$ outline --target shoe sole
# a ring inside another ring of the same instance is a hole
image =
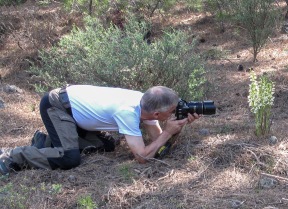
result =
[[[9,173],[9,171],[4,163],[5,162],[0,162],[0,173],[3,175],[8,175]]]

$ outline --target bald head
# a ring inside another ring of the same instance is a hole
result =
[[[149,113],[156,112],[164,112],[168,110],[171,106],[176,106],[178,103],[179,98],[177,93],[171,89],[163,86],[154,86],[147,90],[142,97],[141,102],[141,108],[145,111]]]

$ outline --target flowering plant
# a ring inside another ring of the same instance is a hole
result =
[[[271,123],[270,124],[271,108],[273,105],[274,101],[274,97],[273,95],[275,90],[274,83],[271,81],[265,76],[261,76],[259,80],[257,80],[257,77],[254,71],[251,71],[250,78],[251,83],[249,86],[249,93],[248,100],[251,111],[255,116],[256,130],[256,134],[257,136],[269,134]]]

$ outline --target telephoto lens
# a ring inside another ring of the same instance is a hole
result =
[[[201,101],[192,102],[194,101],[188,102],[187,106],[189,107],[189,113],[193,113],[196,112],[197,114],[210,115],[214,114],[216,113],[216,109],[214,103],[214,101],[209,100],[207,101],[199,102]]]
[[[188,113],[192,114],[195,113],[205,115],[212,115],[216,113],[216,108],[214,104],[214,101],[210,100],[204,101],[194,101],[186,102],[185,100],[181,99],[180,99],[177,106],[175,116],[176,114],[177,119],[183,119],[187,117],[188,117]]]

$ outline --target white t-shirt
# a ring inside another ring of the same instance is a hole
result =
[[[73,116],[78,126],[89,131],[95,131],[99,130],[104,131],[119,131],[119,133],[135,136],[142,136],[139,126],[141,113],[140,102],[143,94],[142,92],[118,88],[102,87],[87,85],[73,85],[66,88],[70,102]],[[154,120],[155,121],[145,121],[143,122],[154,126],[159,122]]]

